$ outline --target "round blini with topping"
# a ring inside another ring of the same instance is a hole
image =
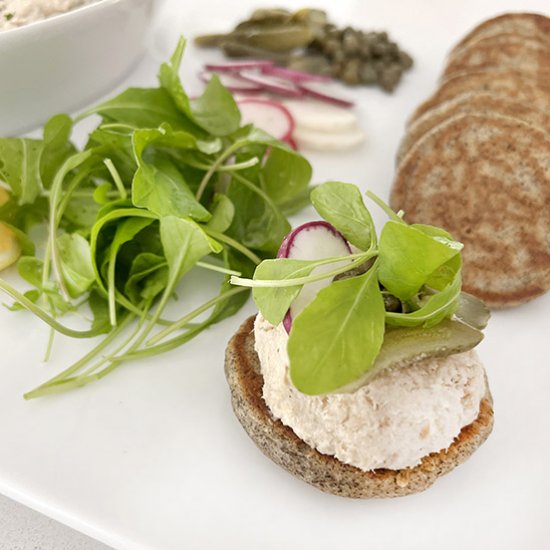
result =
[[[491,114],[467,114],[456,116],[434,128],[420,139],[400,164],[392,191],[391,204],[394,209],[404,209],[407,222],[432,224],[445,228],[458,240],[464,243],[463,258],[463,288],[493,308],[514,306],[535,298],[550,289],[550,139],[544,131],[520,120]]]
[[[298,478],[325,492],[340,496],[355,498],[382,498],[404,496],[425,490],[439,478],[469,458],[488,437],[493,427],[493,412],[491,396],[489,390],[481,401],[479,414],[473,422],[463,428],[448,449],[426,455],[418,466],[398,470],[384,469],[365,471],[344,463],[332,456],[320,453],[297,436],[294,431],[272,415],[262,396],[263,380],[260,363],[255,348],[254,317],[250,317],[241,326],[228,344],[225,359],[225,373],[231,392],[232,407],[239,421],[253,441],[266,456]]]

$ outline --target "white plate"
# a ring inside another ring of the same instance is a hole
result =
[[[495,402],[496,425],[493,434],[472,458],[420,495],[395,500],[353,501],[326,495],[293,478],[262,455],[250,441],[232,414],[223,368],[224,345],[241,321],[254,310],[252,306],[176,351],[159,358],[125,366],[97,384],[61,396],[25,402],[21,394],[41,382],[82,354],[89,344],[58,338],[51,363],[43,366],[41,359],[47,336],[44,326],[27,314],[0,311],[2,358],[0,365],[0,491],[117,548],[159,550],[190,548],[313,548],[317,550],[343,548],[436,549],[541,549],[547,546],[547,520],[550,501],[550,437],[548,343],[550,300],[550,294],[525,306],[495,314],[479,351],[487,367]],[[369,136],[366,144],[352,153],[309,155],[315,167],[315,181],[334,179],[354,182],[387,198],[392,178],[394,157],[406,118],[417,104],[434,90],[446,50],[479,20],[504,10],[545,10],[547,1],[464,0],[453,4],[429,1],[341,2],[318,1],[314,4],[329,6],[334,19],[366,28],[386,29],[417,61],[392,97],[371,88],[354,91],[362,124]],[[273,4],[267,1],[232,3],[208,0],[191,5],[172,0],[162,10],[150,55],[123,85],[148,85],[154,82],[158,60],[169,55],[178,33],[224,30],[255,6]],[[217,58],[215,54],[188,47],[184,71],[191,93],[201,89],[196,73],[203,60]],[[300,221],[312,215],[310,210],[295,220]]]

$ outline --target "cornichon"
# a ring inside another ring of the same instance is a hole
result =
[[[366,384],[384,369],[401,367],[419,360],[437,357],[443,357],[467,351],[478,345],[483,340],[483,332],[457,320],[446,320],[428,329],[423,327],[395,328],[387,328],[384,337],[384,342],[373,366],[365,375],[356,381],[338,390],[338,392],[352,392]]]

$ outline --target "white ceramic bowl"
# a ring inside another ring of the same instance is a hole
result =
[[[103,0],[79,9],[22,27],[0,32],[0,136],[16,135],[41,125],[52,115],[61,112],[71,112],[84,106],[110,90],[116,83],[124,78],[143,53],[146,31],[151,18],[154,0]]]

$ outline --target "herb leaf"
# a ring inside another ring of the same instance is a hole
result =
[[[348,241],[362,250],[367,250],[376,243],[376,234],[371,216],[363,201],[361,193],[355,185],[333,181],[317,187],[311,192],[311,202],[319,214],[341,232]]]
[[[433,273],[444,264],[459,254],[462,247],[461,243],[442,237],[428,235],[419,229],[399,222],[389,221],[385,224],[380,237],[379,252],[379,277],[380,281],[390,293],[404,301],[411,299],[428,280]]]
[[[273,325],[278,325],[284,318],[292,302],[299,293],[303,285],[286,287],[255,287],[253,290],[253,297],[256,304],[266,319]],[[314,268],[317,263],[307,260],[278,259],[274,260],[264,260],[256,269],[254,276],[254,280],[282,280],[308,276]]]
[[[379,289],[376,270],[373,266],[367,273],[360,276],[337,281],[324,288],[293,322],[288,343],[288,350],[290,361],[290,376],[295,387],[304,393],[311,395],[328,393],[353,382],[359,378],[372,367],[383,342],[385,326],[384,320],[385,312],[383,299]]]

